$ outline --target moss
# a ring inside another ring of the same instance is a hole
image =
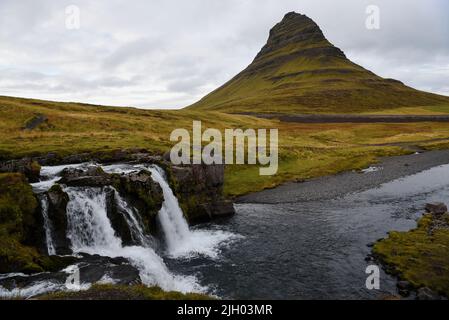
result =
[[[178,292],[167,292],[158,287],[147,287],[143,285],[126,286],[124,285],[104,285],[94,284],[89,290],[76,292],[58,292],[44,295],[37,298],[41,300],[208,300],[213,299],[207,295],[192,293],[185,294]]]
[[[418,224],[417,228],[408,232],[390,232],[389,237],[376,243],[373,248],[373,252],[387,268],[388,272],[398,275],[398,277],[409,282],[416,288],[427,287],[438,293],[449,297],[449,214],[446,214],[441,217],[437,217],[427,214],[422,217]]]
[[[0,224],[7,228],[8,233],[15,235],[21,240],[25,240],[25,238],[27,231],[34,228],[36,223],[36,211],[38,204],[31,187],[24,176],[18,173],[7,173],[3,174],[0,174]]]
[[[17,173],[0,174],[0,273],[17,272],[31,273],[40,272],[47,270],[54,270],[64,265],[58,258],[52,258],[43,256],[38,252],[37,248],[28,244],[35,244],[36,240],[32,238],[38,228],[38,203],[24,175]]]

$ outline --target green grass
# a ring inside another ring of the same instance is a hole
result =
[[[396,274],[402,279],[410,282],[414,288],[427,287],[438,293],[449,297],[449,214],[446,213],[440,220],[445,226],[441,227],[433,228],[436,218],[431,216],[430,214],[426,215],[420,220],[417,228],[408,232],[390,232],[388,238],[377,242],[373,248],[373,252],[388,268],[390,272]]]
[[[169,141],[171,131],[176,128],[185,128],[191,130],[193,120],[203,120],[203,128],[215,128],[222,130],[229,128],[277,128],[279,132],[279,174],[273,177],[259,176],[257,166],[232,165],[226,168],[225,189],[227,195],[234,196],[275,186],[286,181],[305,179],[352,169],[358,169],[375,161],[379,156],[407,153],[406,145],[431,145],[435,148],[447,147],[442,141],[438,141],[439,145],[435,145],[434,139],[449,139],[449,126],[445,123],[361,124],[311,124],[283,123],[273,119],[262,119],[248,116],[225,114],[220,112],[183,110],[171,111],[142,110],[129,108],[93,106],[73,103],[63,103],[6,97],[0,97],[0,159],[7,159],[55,153],[62,156],[85,152],[100,152],[107,153],[122,149],[144,148],[151,152],[162,154],[170,150],[174,143]],[[49,120],[33,130],[23,130],[24,124],[37,114],[45,115]]]

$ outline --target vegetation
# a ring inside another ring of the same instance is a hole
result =
[[[286,123],[273,119],[262,119],[249,116],[190,110],[168,111],[141,110],[130,108],[108,107],[69,103],[63,103],[6,97],[0,97],[0,159],[7,159],[41,155],[53,153],[63,156],[86,152],[101,152],[105,154],[123,149],[142,148],[152,152],[163,154],[169,150],[173,144],[169,139],[171,131],[176,128],[185,128],[190,131],[194,120],[202,120],[204,129],[207,127],[222,130],[226,128],[279,128],[279,170],[276,176],[259,176],[257,166],[230,165],[226,168],[225,190],[228,195],[236,196],[249,192],[269,188],[289,180],[298,180],[365,167],[381,156],[408,153],[408,145],[421,145],[435,148],[444,147],[449,143],[449,127],[447,123],[357,124],[310,124]],[[36,115],[45,115],[46,121],[32,130],[23,130],[24,124]]]
[[[211,297],[203,294],[189,293],[185,294],[178,292],[167,292],[158,287],[147,287],[143,285],[126,286],[124,285],[100,284],[95,284],[89,289],[84,291],[70,292],[58,292],[45,295],[38,297],[39,300],[208,300],[212,299]]]
[[[37,222],[36,209],[38,205],[31,188],[26,179],[22,174],[16,173],[0,174],[0,273],[17,272],[32,273],[37,272],[59,270],[71,262],[64,258],[42,256],[35,247],[30,244],[37,245],[36,234],[40,228],[37,227]]]
[[[426,106],[447,111],[449,107],[449,98],[419,91],[411,88],[396,80],[382,78],[347,59],[343,52],[334,46],[326,39],[316,23],[307,17],[296,13],[288,13],[282,21],[272,29],[267,43],[248,67],[228,82],[190,107],[191,110],[210,110],[226,112],[275,113],[289,114],[294,113],[342,113],[379,112],[384,113],[397,108],[415,108],[421,110]]]
[[[424,215],[419,222],[417,228],[408,232],[390,232],[388,238],[377,242],[373,248],[373,253],[387,266],[389,271],[397,275],[402,279],[408,281],[414,288],[427,287],[438,293],[449,297],[449,214],[447,213],[439,217],[430,214]]]

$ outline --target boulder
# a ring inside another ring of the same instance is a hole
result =
[[[399,281],[397,284],[398,291],[400,295],[406,297],[410,295],[410,291],[414,288],[413,287],[410,282],[406,281]]]
[[[178,198],[181,206],[189,222],[197,222],[206,221],[216,217],[228,216],[234,214],[235,212],[232,202],[226,201],[223,197],[224,171],[224,165],[206,165],[194,165],[176,166],[168,167],[167,173],[169,174],[170,183]]]
[[[430,213],[434,215],[441,215],[447,212],[448,212],[448,210],[447,206],[443,203],[438,203],[432,204],[428,203],[425,207],[426,212]]]
[[[101,167],[97,166],[91,166],[87,170],[83,170],[72,168],[67,168],[62,171],[60,183],[68,186],[77,187],[102,187],[107,186],[112,184],[112,180],[111,175],[104,172]]]
[[[441,296],[440,296],[429,288],[425,287],[418,289],[417,294],[417,299],[420,300],[441,300]]]

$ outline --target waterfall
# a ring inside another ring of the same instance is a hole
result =
[[[137,213],[135,209],[128,205],[128,204],[120,195],[113,187],[114,195],[116,202],[117,206],[122,210],[124,218],[128,226],[131,233],[132,240],[137,243],[145,247],[154,247],[156,243],[153,238],[145,233],[144,228],[140,219],[140,217]]]
[[[121,240],[116,236],[109,219],[107,215],[106,198],[106,188],[65,188],[70,200],[67,208],[68,228],[68,236],[71,241],[73,251],[112,257],[123,257],[128,258],[133,265],[139,269],[142,281],[147,285],[157,285],[166,290],[174,290],[184,292],[204,292],[205,288],[201,287],[197,282],[195,277],[173,275],[168,269],[163,261],[151,247],[135,246],[124,247]]]
[[[55,255],[56,251],[54,245],[52,235],[52,225],[50,220],[48,216],[48,200],[46,195],[42,195],[40,200],[41,204],[41,208],[42,212],[43,222],[45,233],[45,238],[47,249],[48,255]]]
[[[178,201],[166,179],[164,171],[156,165],[152,165],[145,168],[151,172],[153,180],[159,184],[163,192],[164,201],[158,215],[158,218],[164,234],[167,246],[167,251],[169,255],[175,258],[187,257],[188,258],[195,255],[203,255],[212,258],[218,258],[220,247],[235,240],[239,237],[231,233],[219,230],[190,230]]]
[[[188,224],[180,207],[178,200],[175,196],[167,181],[166,182],[165,174],[161,168],[156,166],[153,166],[148,168],[152,175],[153,180],[159,184],[163,191],[164,201],[158,215],[159,221],[164,233],[168,251],[173,252],[187,241],[192,236]]]

